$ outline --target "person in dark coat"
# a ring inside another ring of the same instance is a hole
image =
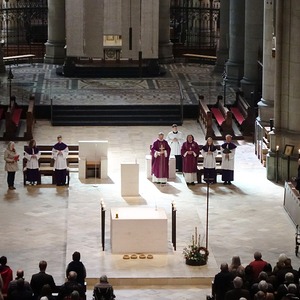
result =
[[[40,271],[39,273],[32,275],[31,282],[30,280],[30,285],[33,291],[34,295],[34,299],[38,299],[39,295],[40,296],[42,289],[45,284],[49,284],[53,292],[56,288],[56,286],[53,278],[52,275],[50,275],[46,273],[47,263],[46,261],[40,261],[39,265]]]
[[[27,289],[24,285],[24,280],[23,278],[19,278],[17,281],[17,285],[16,289],[13,290],[9,296],[8,300],[33,300],[33,296],[32,292]]]
[[[213,288],[215,299],[216,300],[224,300],[226,292],[232,289],[233,288],[233,284],[232,282],[234,277],[232,273],[230,271],[229,273],[229,268],[227,263],[222,263],[220,269],[221,271],[217,274],[215,275]]]
[[[84,287],[81,284],[76,281],[77,277],[77,276],[76,272],[72,271],[68,274],[68,279],[60,288],[59,293],[57,298],[58,300],[62,300],[66,297],[70,297],[73,291],[77,291],[81,297],[82,299],[85,295]]]
[[[73,261],[71,261],[68,265],[66,269],[66,278],[71,271],[75,271],[77,273],[77,277],[76,281],[82,285],[84,286],[85,282],[86,274],[86,269],[84,265],[80,260],[81,256],[80,252],[75,251],[72,256]]]

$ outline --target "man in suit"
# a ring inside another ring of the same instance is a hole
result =
[[[52,275],[50,275],[46,273],[47,263],[46,261],[40,261],[39,266],[40,272],[36,274],[32,275],[30,285],[33,291],[34,295],[34,299],[37,299],[41,292],[42,288],[45,284],[49,284],[53,292],[55,290],[56,286],[53,278]]]

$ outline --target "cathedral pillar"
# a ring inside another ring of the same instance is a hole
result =
[[[267,160],[267,175],[268,179],[274,179],[274,173],[278,175],[280,181],[290,181],[292,177],[297,176],[298,160],[300,145],[300,114],[299,110],[300,96],[300,87],[299,83],[300,73],[300,13],[299,2],[295,0],[276,0],[276,23],[275,34],[276,40],[275,47],[275,64],[274,113],[275,128],[273,133],[270,137],[270,151]],[[286,149],[293,147],[293,152],[287,152]],[[277,149],[279,149],[278,154],[279,158],[277,163],[277,157],[275,154]]]
[[[263,61],[262,84],[262,97],[260,102],[258,102],[258,118],[262,124],[266,125],[269,124],[269,120],[274,117],[274,100],[275,78],[274,76],[275,72],[275,53],[274,49],[275,37],[275,20],[274,16],[275,12],[274,2],[268,0],[264,0],[264,15],[263,48]]]
[[[245,0],[230,0],[229,17],[230,15],[229,30],[229,59],[226,64],[227,81],[230,86],[234,87],[239,87],[240,81],[243,77],[244,57],[244,45],[245,13]]]
[[[44,63],[57,64],[63,64],[65,57],[66,34],[65,25],[65,0],[48,0],[48,39],[46,43],[45,42],[46,48],[46,53],[44,59]]]
[[[174,60],[172,47],[173,45],[170,40],[170,0],[160,0],[159,3],[159,61],[163,63],[169,63],[173,61]]]
[[[262,53],[263,31],[263,8],[264,6],[262,0],[246,0],[245,7],[245,42],[244,65],[244,76],[241,82],[241,86],[245,97],[253,108],[257,103],[250,103],[257,98],[257,94],[259,82],[258,64],[257,62],[259,53]],[[251,96],[252,91],[256,96],[254,100]]]
[[[217,51],[217,59],[215,69],[217,71],[222,71],[224,70],[225,64],[228,58],[229,46],[229,0],[222,0],[220,4],[220,34],[219,43]]]

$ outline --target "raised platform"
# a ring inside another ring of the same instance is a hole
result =
[[[140,65],[138,61],[130,61],[126,60],[118,61],[106,61],[102,60],[94,61],[86,60],[83,61],[66,64],[63,66],[57,68],[57,74],[62,75],[68,77],[82,77],[105,78],[114,78],[118,77],[125,78],[150,77],[164,76],[167,72],[161,68],[156,60],[145,60]]]

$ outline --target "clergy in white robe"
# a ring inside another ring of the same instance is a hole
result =
[[[36,145],[36,141],[32,139],[27,146],[24,151],[24,156],[26,160],[26,180],[32,185],[36,185],[34,184],[40,183],[39,164],[40,152]]]
[[[206,143],[207,144],[202,147],[201,152],[203,159],[204,177],[204,181],[208,183],[215,183],[216,181],[216,164],[217,148],[213,143],[213,139],[209,136]]]
[[[57,187],[58,186],[62,186],[66,184],[67,166],[67,159],[69,151],[68,146],[62,142],[62,137],[60,134],[57,138],[58,142],[53,146],[52,153],[52,157],[54,160],[55,179]]]
[[[172,127],[172,131],[169,132],[166,138],[167,141],[171,149],[171,151],[170,155],[174,155],[176,160],[176,169],[178,172],[182,172],[182,163],[181,148],[184,142],[184,136],[182,132],[180,131],[178,131],[177,124],[173,124]]]
[[[222,166],[221,164],[222,172],[222,181],[224,181],[224,184],[231,184],[231,181],[235,180],[234,179],[234,162],[236,145],[232,142],[232,136],[230,135],[226,135],[226,141],[225,143],[221,145],[222,159]]]

